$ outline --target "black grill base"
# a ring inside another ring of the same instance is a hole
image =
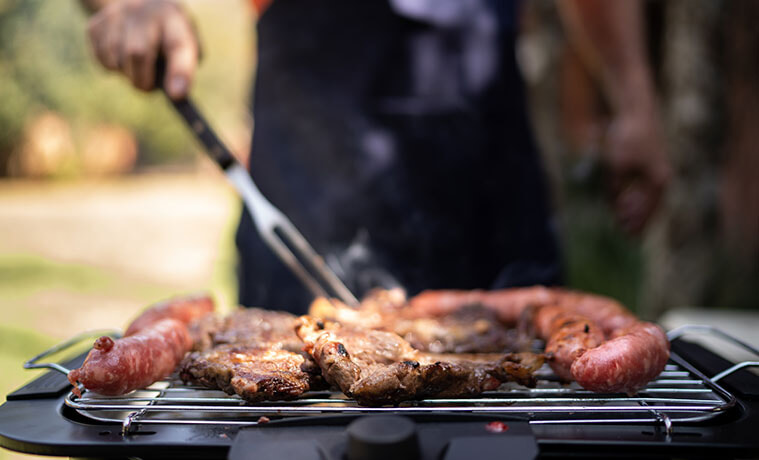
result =
[[[528,425],[524,419],[473,415],[421,416],[413,419],[417,424],[423,459],[440,459],[458,452],[467,452],[465,460],[485,460],[487,452],[503,452],[503,458],[516,453],[509,444],[510,440],[533,435],[539,449],[539,458],[575,457],[580,458],[744,458],[759,457],[759,439],[756,429],[759,423],[759,377],[747,371],[740,371],[721,382],[739,398],[739,404],[726,414],[696,425],[676,425],[672,435],[667,435],[662,428],[646,425]],[[25,453],[55,456],[116,458],[227,458],[233,443],[271,443],[289,445],[298,440],[318,446],[325,460],[340,460],[346,443],[345,427],[357,417],[343,416],[289,418],[250,428],[201,425],[159,425],[141,426],[127,437],[122,437],[120,425],[95,423],[62,404],[65,394],[46,392],[36,396],[31,391],[22,391],[24,398],[11,398],[0,407],[0,446]],[[697,345],[677,339],[672,345],[674,351],[697,365],[706,375],[713,375],[729,366],[728,362]],[[510,428],[502,433],[491,433],[484,426],[494,420],[505,422]],[[480,451],[473,451],[467,446],[477,446]]]

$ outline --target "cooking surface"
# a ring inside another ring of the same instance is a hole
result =
[[[236,438],[249,440],[252,435],[236,436],[240,429],[255,432],[265,430],[284,440],[304,442],[309,445],[338,442],[347,425],[357,417],[352,414],[329,414],[316,417],[295,415],[278,420],[272,412],[270,423],[243,428],[224,422],[217,425],[139,423],[139,416],[129,435],[121,436],[121,423],[93,421],[88,411],[86,417],[66,405],[67,390],[65,386],[59,396],[17,400],[18,395],[9,395],[9,400],[0,410],[0,444],[6,447],[32,453],[79,456],[103,456],[124,455],[169,457],[225,457]],[[740,404],[726,413],[700,423],[675,423],[672,432],[668,435],[663,423],[632,423],[620,421],[610,425],[562,423],[557,425],[530,424],[529,429],[534,434],[542,456],[571,452],[583,452],[584,456],[597,452],[604,456],[615,455],[637,456],[654,452],[661,455],[682,457],[714,454],[718,448],[721,457],[759,455],[759,443],[752,434],[759,419],[759,398],[751,395],[751,389],[759,388],[759,380],[750,373],[740,371],[735,375],[724,379],[725,386],[739,396]],[[524,421],[525,413],[456,414],[447,411],[431,413],[402,413],[415,421],[420,433],[437,430],[438,448],[443,449],[453,439],[466,438],[465,433],[488,440],[498,439],[497,445],[508,442],[509,431],[499,434],[488,432],[487,423],[494,421],[513,423],[514,418]],[[692,360],[691,354],[697,356],[697,361],[707,367],[706,375],[714,375],[729,364],[710,353],[681,341],[675,341],[672,348]],[[664,375],[660,380],[685,379],[686,375]],[[251,415],[246,422],[255,423],[259,417]],[[683,372],[670,366],[666,373]],[[172,418],[166,414],[155,414],[156,418]],[[652,383],[652,389],[662,383]],[[487,408],[487,401],[479,401]],[[654,397],[644,392],[641,396]],[[588,396],[578,395],[581,400]]]
[[[731,396],[680,366],[671,363],[664,372],[643,391],[634,397],[615,394],[595,394],[581,388],[575,383],[568,385],[560,384],[547,366],[538,371],[538,388],[530,389],[511,383],[494,392],[487,392],[480,397],[448,399],[437,398],[403,403],[397,406],[371,407],[360,406],[339,392],[311,392],[294,401],[276,401],[245,404],[239,397],[227,395],[223,392],[185,385],[176,379],[158,383],[145,390],[121,397],[104,397],[86,392],[79,399],[69,393],[64,403],[86,417],[100,421],[120,423],[127,419],[132,426],[172,423],[255,425],[262,416],[276,418],[346,414],[351,415],[376,414],[433,415],[469,414],[517,416],[534,424],[597,423],[631,423],[660,424],[666,418],[674,422],[710,419],[729,409],[734,402]]]

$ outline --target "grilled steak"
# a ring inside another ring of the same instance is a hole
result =
[[[504,381],[514,381],[527,385],[534,384],[533,373],[542,363],[542,356],[527,354],[465,356],[427,353],[414,349],[409,342],[392,332],[365,329],[304,317],[299,320],[287,313],[257,309],[237,310],[227,317],[205,318],[191,326],[196,350],[188,355],[180,365],[180,377],[185,381],[235,394],[248,401],[292,399],[310,390],[325,388],[325,381],[338,387],[347,395],[366,405],[380,405],[427,397],[450,397],[474,395],[497,388]],[[442,328],[429,326],[443,337]],[[308,353],[301,352],[305,343]],[[420,320],[413,325],[424,325]],[[474,346],[472,351],[482,351]],[[462,322],[460,329],[466,332]]]
[[[278,344],[277,347],[293,351],[301,351],[302,343],[295,333],[294,328],[296,317],[286,312],[252,308],[248,309],[239,309],[226,316],[208,316],[190,324],[190,330],[194,343],[193,350],[200,351],[207,350],[219,344],[254,345],[264,348],[270,344]]]
[[[514,381],[527,386],[535,386],[534,372],[543,364],[543,356],[529,353],[498,355],[472,360],[462,356],[426,353],[413,349],[410,344],[395,333],[341,326],[340,324],[304,316],[299,319],[296,328],[297,334],[306,344],[305,348],[318,364],[326,381],[339,388],[348,396],[357,400],[359,404],[376,406],[429,397],[461,397],[478,395],[484,391],[496,389],[503,382]]]
[[[288,313],[251,308],[238,310],[225,317],[209,317],[201,320],[191,326],[195,351],[186,356],[179,367],[180,377],[186,382],[190,382],[214,389],[220,389],[230,394],[236,394],[249,401],[292,399],[311,389],[323,388],[323,384],[318,367],[309,355],[301,351],[303,344],[294,332],[296,317]]]
[[[410,343],[412,347],[419,350],[440,353],[471,353],[508,352],[523,349],[529,341],[514,328],[507,328],[498,321],[496,313],[480,305],[471,305],[457,310],[446,316],[434,317],[414,317],[414,312],[406,308],[406,296],[399,290],[375,290],[362,300],[359,308],[353,308],[342,304],[338,301],[321,298],[314,300],[309,311],[310,315],[322,319],[334,320],[346,326],[394,332]]]
[[[282,400],[293,399],[312,389],[324,388],[318,367],[308,355],[277,348],[273,343],[267,346],[224,344],[203,352],[191,352],[180,365],[180,377],[187,382],[191,382],[213,389],[220,389],[230,394],[236,394],[250,402],[265,400]]]

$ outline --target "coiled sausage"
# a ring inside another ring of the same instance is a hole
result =
[[[596,392],[621,392],[633,394],[642,388],[663,370],[669,357],[669,342],[663,330],[654,324],[640,321],[619,303],[606,297],[561,289],[538,287],[508,289],[496,291],[426,291],[409,300],[410,315],[443,315],[467,305],[480,304],[497,312],[500,321],[513,326],[522,318],[529,317],[539,337],[546,341],[546,352],[551,356],[549,363],[560,378],[576,380],[583,388]]]

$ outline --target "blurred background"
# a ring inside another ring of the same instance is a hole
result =
[[[0,0],[0,357],[0,394],[6,394],[35,375],[21,370],[23,360],[80,330],[123,326],[141,308],[157,300],[188,291],[211,290],[222,308],[230,308],[236,301],[234,235],[240,208],[239,200],[214,165],[205,159],[161,95],[133,91],[124,78],[106,73],[95,64],[85,38],[86,18],[77,1]],[[736,309],[756,312],[759,302],[759,102],[759,1],[670,0],[646,2],[647,35],[674,172],[671,188],[655,223],[642,238],[629,238],[616,228],[606,201],[600,161],[609,114],[599,88],[565,40],[554,2],[546,0],[527,0],[517,56],[530,89],[531,112],[546,163],[564,245],[567,285],[616,297],[645,318],[658,318],[674,307],[709,307],[716,312]],[[244,0],[187,0],[203,41],[204,57],[193,95],[219,132],[244,160],[253,124],[248,113],[250,80],[255,66],[255,18]],[[15,455],[0,449],[0,458]]]
[[[229,308],[236,298],[234,235],[241,203],[216,166],[200,154],[197,146],[162,94],[144,94],[132,89],[123,78],[105,73],[93,60],[86,38],[86,16],[78,1],[0,0],[0,263],[0,394],[5,395],[37,374],[20,368],[26,359],[80,330],[123,327],[143,307],[160,299],[187,292],[210,290],[220,305]],[[187,2],[203,38],[205,54],[193,94],[218,131],[236,151],[247,153],[251,127],[247,107],[255,44],[253,23],[247,2],[240,0],[200,0]],[[0,459],[22,457],[1,448]]]

